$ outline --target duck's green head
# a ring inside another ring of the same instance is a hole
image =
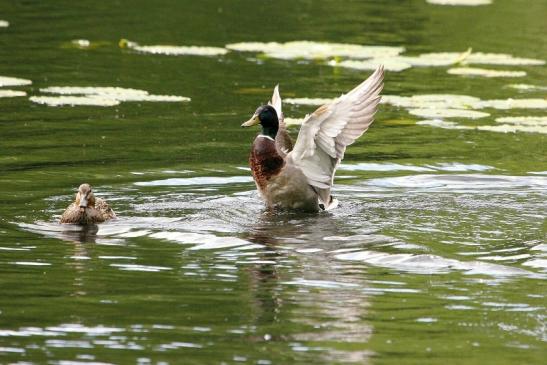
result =
[[[279,122],[276,110],[270,105],[263,105],[258,108],[250,119],[246,122],[241,125],[243,127],[248,127],[253,126],[259,124],[262,126],[262,134],[270,137],[275,139],[279,126]]]

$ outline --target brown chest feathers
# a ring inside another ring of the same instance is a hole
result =
[[[254,141],[249,159],[250,166],[252,171],[253,177],[255,181],[261,190],[265,188],[269,179],[280,172],[284,164],[284,159],[279,155],[274,141],[265,137],[259,136]]]

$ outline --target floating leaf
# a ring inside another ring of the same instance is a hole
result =
[[[461,6],[471,6],[488,5],[492,3],[492,0],[426,0],[427,3],[437,5]]]
[[[55,86],[46,88],[40,89],[41,92],[65,95],[78,95],[95,96],[103,98],[115,100],[121,102],[135,101],[182,102],[190,101],[191,99],[183,96],[163,95],[153,95],[144,90],[116,87],[72,87],[74,86],[61,87]]]
[[[457,68],[450,68],[447,72],[452,75],[471,76],[494,77],[521,77],[526,76],[526,71],[516,71],[498,70],[484,69],[480,68],[462,67]]]
[[[442,109],[446,108],[455,109],[473,109],[481,100],[475,97],[465,95],[447,94],[425,94],[421,95],[417,95],[409,97],[390,95],[382,95],[381,103],[391,104],[398,107],[411,108],[435,108]]]
[[[497,132],[506,133],[525,132],[530,133],[538,133],[547,134],[547,126],[533,126],[515,125],[504,124],[500,125],[496,125],[478,126],[477,129],[480,130]]]
[[[267,42],[246,42],[229,44],[225,47],[231,50],[243,52],[257,52],[264,53],[267,57],[282,59],[325,59],[339,57],[349,57],[359,59],[390,57],[397,55],[405,51],[403,47],[380,46],[366,46],[354,44],[302,41],[292,41],[287,43]]]
[[[27,95],[26,92],[22,91],[10,90],[0,90],[0,98],[15,97],[25,96]]]
[[[407,69],[413,66],[409,63],[399,60],[401,57],[398,58],[375,58],[368,60],[361,61],[359,60],[346,60],[339,62],[333,60],[328,63],[331,66],[348,68],[360,70],[376,70],[378,66],[383,65],[386,71],[399,72]]]
[[[413,115],[421,117],[430,118],[459,118],[478,119],[490,116],[490,114],[488,113],[470,110],[458,109],[435,109],[432,108],[428,109],[409,109],[408,112]]]
[[[448,129],[465,129],[467,130],[474,129],[473,127],[463,126],[453,122],[450,122],[444,121],[440,119],[435,119],[431,120],[424,120],[416,122],[417,125],[424,125],[441,128]]]
[[[19,78],[12,77],[0,76],[0,87],[11,86],[21,86],[28,85],[32,84],[32,81],[30,80]]]
[[[545,61],[543,60],[526,58],[514,57],[508,54],[488,53],[475,52],[477,53],[471,53],[465,60],[466,63],[473,64],[505,65],[514,66],[518,66],[520,65],[525,66],[544,65]]]
[[[71,86],[63,87],[56,86],[40,89],[40,92],[63,95],[54,97],[44,96],[31,97],[30,100],[37,103],[53,106],[68,105],[81,105],[112,106],[117,105],[121,102],[141,101],[164,102],[184,102],[192,100],[184,96],[162,95],[153,95],[144,90],[116,87],[77,87]]]
[[[63,106],[67,105],[74,106],[104,106],[104,107],[117,105],[120,103],[118,100],[106,98],[95,96],[33,96],[28,99],[33,102],[50,106]]]
[[[511,84],[506,86],[506,87],[515,89],[521,91],[543,91],[547,90],[547,86],[534,85],[526,84]]]
[[[150,45],[142,46],[135,42],[129,41],[123,38],[119,43],[120,48],[126,48],[144,53],[166,55],[180,56],[183,55],[206,56],[216,56],[225,54],[229,51],[225,48],[213,47],[189,46],[156,45]]]
[[[477,108],[490,108],[506,110],[509,109],[547,109],[547,99],[510,99],[500,99],[488,100],[482,101],[474,106]]]
[[[507,123],[515,125],[530,126],[540,126],[547,127],[547,116],[520,116],[516,117],[501,117],[494,119],[499,123]]]

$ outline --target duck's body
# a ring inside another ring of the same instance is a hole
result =
[[[82,184],[79,188],[74,202],[66,209],[61,218],[60,223],[69,224],[77,224],[84,225],[100,223],[117,217],[114,212],[107,203],[107,202],[100,198],[95,198],[90,186],[87,184]]]
[[[296,210],[317,211],[319,207],[318,195],[308,183],[306,176],[292,163],[290,155],[285,158],[278,152],[275,141],[266,136],[260,135],[254,141],[249,160],[253,176],[258,189],[267,206],[271,208],[278,207],[286,209]]]
[[[286,131],[281,108],[281,100],[276,86],[271,104],[259,107],[251,119],[241,126],[262,125],[262,133],[254,140],[249,160],[254,180],[261,195],[268,207],[293,210],[314,211],[334,208],[338,203],[330,194],[336,168],[342,159],[347,145],[352,143],[367,130],[373,120],[380,98],[379,94],[383,86],[383,68],[380,67],[364,82],[348,93],[328,104],[323,105],[304,120],[294,147]]]

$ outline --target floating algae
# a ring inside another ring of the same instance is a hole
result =
[[[189,46],[158,45],[148,45],[142,46],[135,42],[129,41],[125,39],[119,40],[119,46],[122,48],[127,48],[139,52],[153,54],[177,56],[191,55],[194,56],[216,56],[225,54],[229,51],[225,48],[213,47]]]

